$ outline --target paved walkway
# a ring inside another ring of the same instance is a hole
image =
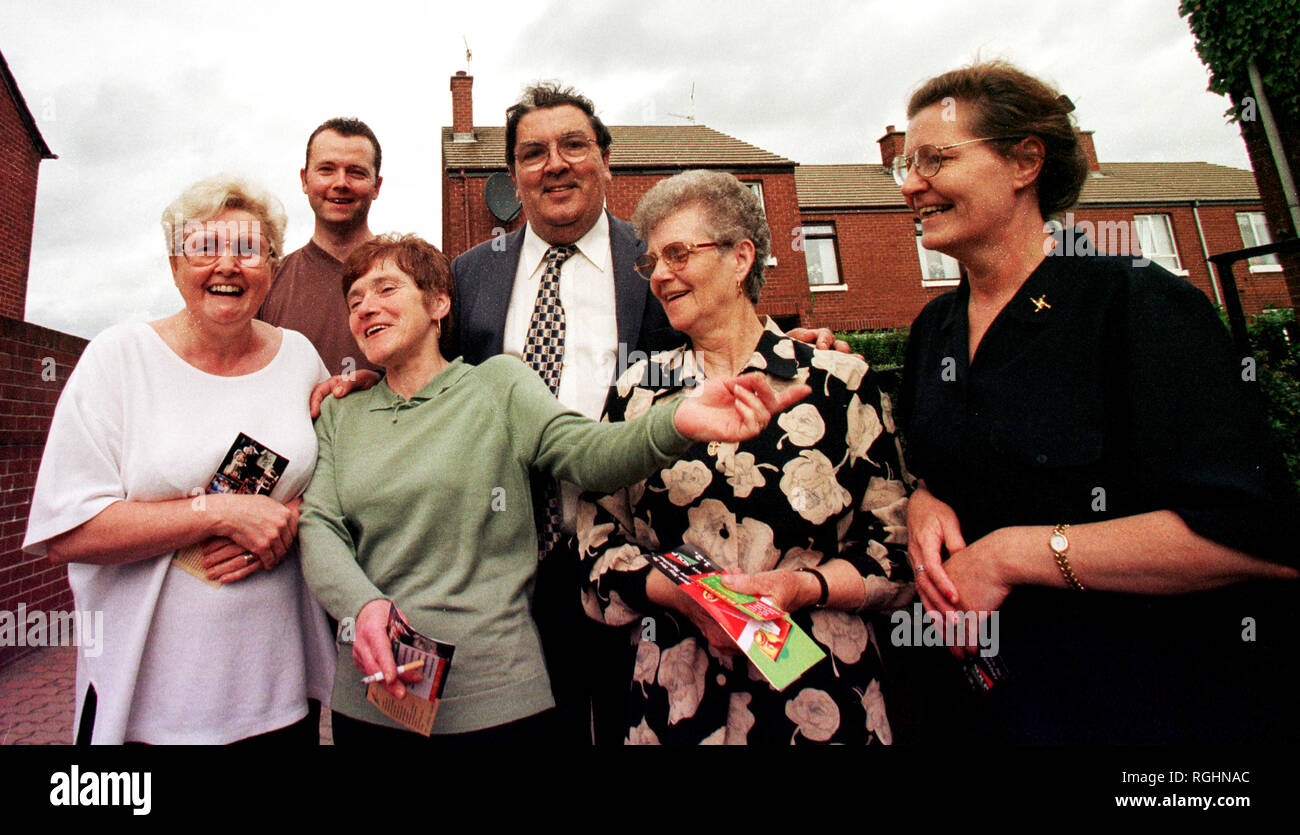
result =
[[[52,647],[38,649],[0,669],[0,744],[71,744],[75,704],[75,683],[76,647]]]
[[[0,669],[0,745],[46,745],[71,744],[75,707],[75,685],[76,647],[49,647],[38,649]],[[326,711],[321,723],[321,744],[333,744],[329,716]]]

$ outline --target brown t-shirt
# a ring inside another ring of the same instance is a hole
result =
[[[365,360],[349,330],[347,305],[341,287],[343,264],[310,240],[305,246],[287,256],[280,265],[258,315],[264,322],[302,332],[316,348],[331,375],[359,369],[380,370]]]

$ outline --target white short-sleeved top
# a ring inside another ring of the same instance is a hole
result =
[[[123,565],[70,564],[68,576],[79,612],[102,612],[103,633],[94,644],[82,639],[77,672],[77,717],[89,684],[96,688],[94,743],[221,744],[288,725],[304,716],[306,697],[328,700],[333,674],[334,650],[321,608],[308,595],[295,552],[281,566],[216,589],[172,565],[171,552]],[[328,375],[315,350],[302,334],[285,329],[277,355],[260,371],[233,377],[212,376],[185,362],[148,324],[135,323],[108,328],[88,345],[59,398],[38,475],[23,549],[44,555],[46,541],[87,521],[116,501],[160,501],[201,495],[240,431],[290,460],[271,497],[286,502],[306,489],[316,462],[316,442],[306,404],[312,387]]]

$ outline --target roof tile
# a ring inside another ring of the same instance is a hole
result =
[[[1201,162],[1131,162],[1101,164],[1101,176],[1089,178],[1084,187],[1079,204],[1090,205],[1203,201],[1259,201],[1259,195],[1252,171]],[[806,209],[857,208],[898,208],[904,205],[898,187],[883,166],[876,164],[843,164],[839,165],[799,165],[795,171],[800,207]]]
[[[621,126],[613,124],[610,128],[613,139],[610,160],[610,168],[700,167],[793,166],[795,162],[702,125]],[[451,127],[443,127],[441,133],[444,163],[449,168],[504,170],[504,127],[475,127],[476,142],[453,142]]]

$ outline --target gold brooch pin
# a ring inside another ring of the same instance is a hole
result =
[[[1047,302],[1044,293],[1044,295],[1036,299],[1031,297],[1031,301],[1035,306],[1035,313],[1040,312],[1045,308],[1050,309],[1051,305]]]

